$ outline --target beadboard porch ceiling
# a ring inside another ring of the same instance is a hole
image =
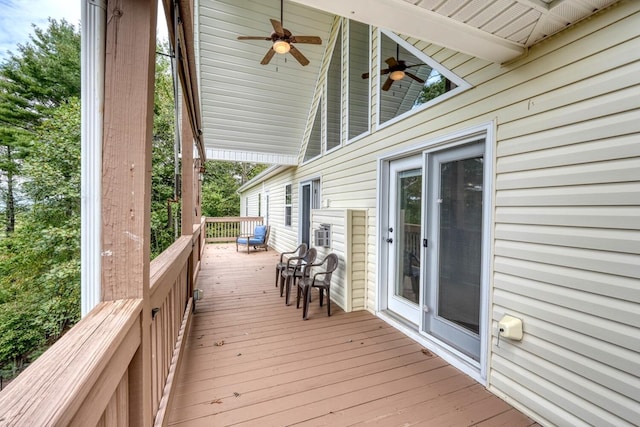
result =
[[[504,63],[523,55],[527,48],[610,5],[619,0],[376,0],[284,0],[284,26],[295,35],[318,35],[324,40],[322,46],[303,44],[296,45],[311,62],[304,68],[290,55],[275,55],[268,66],[259,63],[271,45],[269,41],[239,41],[237,35],[267,36],[273,31],[269,19],[280,19],[280,0],[199,0],[197,11],[197,43],[202,107],[203,135],[207,153],[207,158],[288,165],[296,165],[334,14],[394,31],[497,63]]]

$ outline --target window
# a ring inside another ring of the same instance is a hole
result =
[[[311,132],[309,138],[306,150],[304,160],[305,162],[314,158],[321,154],[321,112],[322,100],[319,100],[317,109],[315,114],[314,121]]]
[[[326,118],[327,122],[326,151],[329,151],[341,145],[341,105],[342,63],[341,59],[342,55],[342,39],[341,32],[339,29],[335,43],[327,75],[326,102],[327,113]]]
[[[286,226],[291,226],[292,218],[292,188],[291,184],[285,185],[285,202],[284,225]]]
[[[370,67],[370,26],[354,21],[349,21],[348,53],[349,57],[348,70],[348,133],[347,138],[350,140],[369,131],[370,125],[369,119],[370,115],[369,73]]]
[[[381,32],[380,37],[380,92],[380,107],[379,119],[381,124],[414,110],[458,86],[442,75],[440,70],[435,69],[435,62],[391,33]]]

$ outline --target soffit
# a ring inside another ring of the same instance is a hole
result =
[[[269,18],[280,20],[280,4],[278,0],[261,1],[239,0],[200,0],[198,9],[199,39],[199,66],[204,140],[208,158],[265,163],[296,164],[317,80],[333,19],[330,14],[288,2],[284,5],[284,26],[295,35],[313,35],[322,37],[323,45],[296,44],[297,48],[309,59],[310,64],[303,67],[290,54],[282,55],[276,54],[268,65],[259,64],[271,45],[269,41],[254,41],[236,40],[239,35],[269,36],[273,30]]]

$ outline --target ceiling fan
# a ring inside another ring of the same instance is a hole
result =
[[[237,40],[265,40],[274,43],[260,62],[263,66],[269,63],[275,53],[284,54],[288,52],[303,66],[309,65],[309,60],[292,44],[296,43],[309,44],[322,44],[321,38],[316,36],[293,36],[291,32],[282,26],[283,18],[283,0],[281,0],[280,8],[281,12],[280,21],[273,19],[269,19],[274,30],[269,37],[255,36],[239,36]]]
[[[380,71],[380,75],[389,74],[389,75],[382,87],[382,91],[388,91],[393,83],[395,81],[402,80],[406,76],[424,85],[425,81],[414,74],[405,70],[409,68],[420,66],[424,64],[406,65],[405,60],[397,60],[393,57],[389,57],[385,61],[389,67]],[[366,79],[369,77],[369,73],[363,73],[361,78]]]

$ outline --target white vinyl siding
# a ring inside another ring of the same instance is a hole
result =
[[[318,229],[321,224],[329,224],[331,228],[331,247],[317,247],[319,260],[323,259],[328,253],[335,253],[339,258],[339,267],[332,277],[331,295],[333,301],[346,311],[361,310],[365,308],[366,254],[366,211],[360,210],[326,209],[312,210],[312,229]],[[312,240],[314,247],[316,242]]]
[[[621,3],[531,48],[527,56],[507,64],[495,64],[409,38],[405,39],[471,84],[474,88],[396,122],[322,157],[296,168],[288,178],[294,184],[310,176],[322,176],[324,205],[331,210],[354,210],[366,212],[366,286],[362,302],[368,310],[375,311],[377,294],[377,160],[392,153],[415,150],[444,136],[487,123],[494,123],[496,141],[493,251],[490,314],[492,337],[489,352],[488,388],[545,425],[633,425],[640,417],[640,213],[640,2]],[[501,339],[497,346],[497,322],[505,313],[523,319],[524,337],[520,343]],[[377,31],[373,31],[371,79],[377,80]],[[375,129],[377,88],[372,87],[372,125]]]
[[[260,216],[259,211],[260,198],[261,198],[259,187],[255,187],[254,191],[244,194],[245,201],[244,212],[244,216],[255,217]]]

